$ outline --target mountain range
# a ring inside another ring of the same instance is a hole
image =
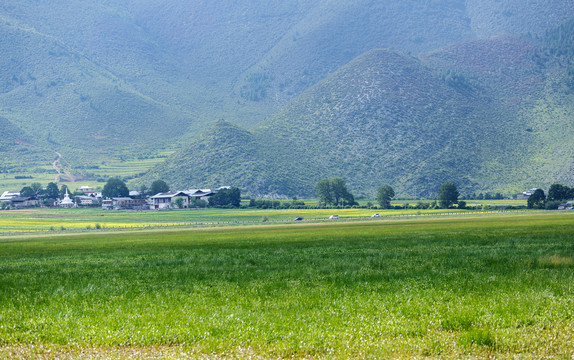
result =
[[[453,181],[465,191],[514,192],[525,188],[572,181],[572,97],[574,70],[571,64],[574,3],[570,1],[422,0],[390,1],[294,0],[265,2],[232,0],[226,2],[190,1],[105,0],[96,3],[19,0],[5,0],[0,5],[0,67],[0,126],[4,136],[0,143],[4,156],[0,165],[7,173],[47,172],[56,152],[62,155],[72,173],[81,174],[89,167],[100,177],[126,174],[104,168],[103,164],[121,158],[137,186],[161,178],[180,188],[235,185],[254,195],[313,196],[316,182],[325,177],[342,176],[355,193],[370,197],[380,184],[389,183],[402,195],[431,196],[443,181]],[[129,167],[139,159],[157,158],[159,154],[172,154],[156,166]]]

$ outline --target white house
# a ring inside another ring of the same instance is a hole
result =
[[[176,203],[177,199],[182,198],[182,204],[183,208],[188,208],[190,203],[190,196],[188,193],[181,191],[178,192],[173,192],[159,193],[155,195],[150,198],[153,202],[152,209],[164,209],[175,208],[177,207]]]

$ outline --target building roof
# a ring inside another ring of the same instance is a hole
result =
[[[13,198],[18,197],[20,196],[20,192],[18,192],[4,191],[0,197],[0,200],[9,200]]]
[[[182,191],[180,191],[175,193],[173,192],[169,192],[159,193],[151,197],[151,199],[170,198],[172,198],[178,196],[191,196],[187,193]]]
[[[33,200],[38,200],[32,197],[14,197],[13,199],[12,197],[12,202],[23,202]]]
[[[194,197],[198,197],[209,196],[215,194],[209,189],[191,189],[183,192],[189,196]]]

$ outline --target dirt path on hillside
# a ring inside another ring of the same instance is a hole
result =
[[[61,162],[62,156],[59,152],[54,152],[57,154],[57,158],[55,160],[52,164],[53,169],[57,172],[57,174],[54,179],[54,182],[57,183],[64,177],[69,181],[71,182],[75,182],[76,178],[63,167]]]
[[[54,183],[58,183],[58,181],[61,175],[61,172],[58,166],[61,158],[61,154],[57,152],[55,153],[58,155],[54,162],[52,164],[53,169],[57,172],[57,174],[54,179]]]

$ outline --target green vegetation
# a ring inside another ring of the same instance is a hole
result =
[[[157,180],[153,182],[152,183],[150,187],[150,193],[152,196],[155,195],[159,193],[169,192],[169,190],[170,190],[168,185],[165,181],[161,180]]]
[[[228,189],[221,189],[216,193],[210,197],[209,202],[210,206],[217,207],[239,207],[241,202],[241,192],[239,188],[235,187],[232,187]]]
[[[574,189],[564,185],[555,183],[551,185],[548,191],[548,195],[547,200],[550,201],[562,201],[567,200],[574,199]]]
[[[551,3],[508,1],[391,1],[273,1],[265,6],[236,2],[224,5],[205,1],[191,8],[175,0],[161,3],[108,0],[104,3],[7,0],[0,5],[1,50],[0,99],[0,151],[0,187],[15,190],[34,182],[100,186],[113,176],[148,187],[165,169],[170,185],[190,187],[238,186],[254,195],[311,195],[321,178],[341,176],[357,196],[375,196],[372,192],[379,183],[402,184],[394,189],[400,194],[418,192],[427,197],[442,183],[463,173],[460,188],[466,192],[484,189],[507,193],[529,187],[531,183],[546,183],[545,174],[558,174],[572,154],[567,141],[573,132],[569,120],[573,104],[566,89],[571,86],[574,72],[569,64],[573,9],[569,0],[556,0]],[[247,128],[250,132],[237,128],[226,136],[200,136],[220,118]],[[369,50],[394,48],[406,56],[394,58]],[[165,157],[184,148],[143,180],[138,180],[146,171],[164,161]],[[181,164],[185,154],[203,155],[207,145],[216,145],[212,155],[185,158],[189,164]],[[534,37],[491,37],[502,32],[518,36],[531,32]],[[233,140],[234,135],[249,137],[247,144]],[[170,167],[183,165],[181,175]],[[506,179],[522,179],[520,184],[509,183]],[[540,163],[548,164],[539,174]]]
[[[490,100],[490,88],[480,96],[458,91],[447,85],[421,60],[392,51],[376,50],[359,57],[297,98],[279,113],[250,131],[221,122],[172,156],[169,160],[146,175],[145,180],[164,176],[169,183],[178,186],[189,184],[235,184],[251,195],[274,194],[303,197],[315,195],[316,184],[322,179],[339,176],[347,181],[349,188],[358,197],[375,197],[374,191],[379,183],[399,184],[394,191],[403,196],[417,192],[416,197],[434,197],[439,185],[454,178],[465,193],[475,191],[478,184],[493,191],[509,193],[528,187],[528,177],[512,175],[523,172],[516,160],[528,152],[520,135],[500,141],[501,134],[523,132],[522,120],[504,106],[499,107]],[[364,79],[363,84],[355,79]],[[508,157],[509,152],[517,157]]]
[[[240,225],[261,225],[262,219],[266,218],[265,224],[290,223],[295,217],[303,217],[305,222],[326,222],[334,210],[318,208],[307,200],[308,206],[272,206],[259,208],[227,209],[198,207],[197,209],[177,211],[105,211],[100,208],[90,208],[64,209],[60,208],[11,211],[3,211],[0,218],[0,235],[10,235],[16,233],[53,231],[63,225],[67,231],[85,231],[89,225],[91,229],[100,228],[108,230],[121,229],[143,229],[173,227],[180,228]],[[456,215],[473,215],[485,212],[495,212],[515,208],[526,209],[526,201],[507,201],[491,203],[473,202],[468,205],[469,210],[453,209],[445,210],[427,206],[422,207],[415,203],[409,204],[398,201],[392,210],[379,211],[382,220],[386,219]],[[372,208],[356,208],[338,209],[336,211],[342,221],[358,221],[371,220],[370,216],[375,212]]]
[[[348,191],[345,180],[338,177],[330,179],[324,179],[318,182],[316,187],[320,205],[327,206],[350,206],[355,205],[354,196]]]
[[[22,352],[36,352],[43,358],[62,358],[67,354],[117,354],[161,357],[163,352],[183,352],[192,357],[336,358],[491,357],[572,357],[574,295],[571,289],[574,280],[571,233],[574,218],[568,213],[549,213],[532,216],[493,216],[464,219],[438,219],[238,228],[185,231],[153,231],[2,238],[0,242],[0,340],[0,356]]]
[[[439,204],[441,208],[446,209],[450,208],[453,204],[457,204],[458,202],[459,193],[456,186],[452,183],[449,182],[442,184],[438,191],[438,198]]]
[[[377,200],[382,209],[386,209],[390,208],[391,204],[391,200],[395,195],[395,193],[393,189],[390,185],[383,185],[378,188],[377,193]]]
[[[112,178],[107,181],[102,191],[102,197],[106,198],[119,197],[126,197],[130,194],[126,184],[120,179],[116,178]]]
[[[545,205],[546,200],[546,196],[543,190],[541,189],[536,189],[532,195],[528,197],[527,204],[528,208],[543,209]]]

